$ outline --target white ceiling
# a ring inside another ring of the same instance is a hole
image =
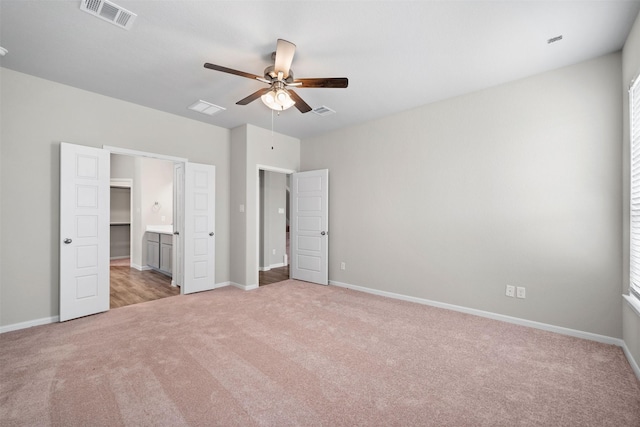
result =
[[[63,1],[0,0],[0,45],[10,52],[0,59],[0,66],[229,129],[247,122],[270,130],[272,121],[271,111],[258,100],[244,107],[234,103],[266,85],[256,81],[203,68],[205,61],[262,76],[279,37],[298,45],[292,67],[296,77],[349,77],[348,89],[297,89],[298,94],[313,108],[325,105],[338,113],[325,117],[290,109],[274,118],[274,130],[299,139],[358,123],[597,57],[621,49],[640,8],[640,0],[626,1],[326,1],[152,1],[116,0],[112,2],[139,15],[130,30],[122,29],[79,10],[81,0]],[[201,99],[227,108],[211,117],[187,110],[187,106]],[[547,44],[547,38],[563,35],[561,42]]]

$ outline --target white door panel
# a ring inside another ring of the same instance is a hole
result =
[[[291,277],[297,279],[325,285],[328,285],[328,170],[319,170],[292,174],[292,180],[291,201],[290,205],[292,210],[291,215]]]
[[[60,322],[108,310],[110,301],[109,282],[109,207],[110,197],[109,193],[110,161],[109,153],[100,149],[61,143],[60,184]]]
[[[185,166],[184,215],[184,281],[181,291],[186,294],[214,289],[215,285],[215,166],[191,163],[186,162]]]

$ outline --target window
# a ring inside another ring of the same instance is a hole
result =
[[[630,135],[631,157],[631,163],[630,172],[631,176],[630,191],[630,296],[635,298],[636,302],[640,302],[640,75],[633,82],[630,88],[629,93]]]

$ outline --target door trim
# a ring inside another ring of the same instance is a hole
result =
[[[122,148],[111,146],[103,145],[103,149],[113,154],[119,154],[132,156],[152,158],[161,160],[165,160],[175,162],[180,162],[184,163],[188,162],[188,159],[179,157],[163,155],[154,153],[141,151]]]

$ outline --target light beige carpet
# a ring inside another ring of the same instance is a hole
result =
[[[0,425],[5,426],[213,426],[321,426],[640,426],[640,386],[620,348],[450,311],[375,296],[339,288],[288,281],[247,292],[228,287],[195,295],[179,296],[123,308],[61,324],[53,324],[0,335]]]

